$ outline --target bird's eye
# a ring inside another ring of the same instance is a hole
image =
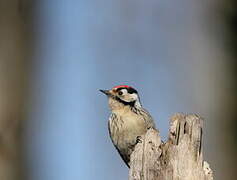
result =
[[[121,96],[123,93],[122,91],[119,91],[118,94],[119,95]]]

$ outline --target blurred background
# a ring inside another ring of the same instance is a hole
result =
[[[204,141],[204,155],[214,172],[215,180],[228,179],[236,179],[237,125],[235,112],[237,105],[236,61],[237,53],[237,3],[233,0],[161,0],[155,1],[135,0],[120,0],[114,1],[104,0],[97,2],[89,0],[48,1],[20,0],[0,0],[0,180],[69,180],[90,179],[105,180],[109,179],[118,180],[127,179],[128,170],[111,143],[107,130],[107,121],[110,113],[108,109],[106,97],[97,89],[107,89],[120,84],[128,84],[136,88],[140,94],[143,105],[153,116],[164,140],[167,138],[170,116],[176,112],[196,113],[205,118]]]

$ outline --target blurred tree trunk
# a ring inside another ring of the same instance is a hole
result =
[[[16,0],[0,0],[0,180],[18,180],[23,179],[22,176],[21,147],[22,121],[25,115],[24,108],[24,102],[26,97],[25,89],[26,91],[27,76],[28,62],[27,53],[31,51],[27,47],[28,42],[26,22],[23,19],[23,7],[22,1]]]

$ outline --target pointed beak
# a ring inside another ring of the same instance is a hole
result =
[[[106,95],[109,96],[107,95],[111,95],[110,91],[108,90],[98,90],[100,91]]]

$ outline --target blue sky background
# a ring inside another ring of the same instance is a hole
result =
[[[220,72],[225,71],[225,66],[220,57],[221,53],[213,40],[208,36],[206,27],[208,23],[205,19],[206,5],[194,0],[185,0],[177,1],[173,0],[147,1],[143,0],[113,1],[106,0],[98,1],[86,0],[51,1],[43,0],[37,2],[35,14],[34,32],[35,36],[34,64],[32,80],[31,109],[29,116],[28,139],[29,167],[31,171],[31,178],[35,180],[69,180],[90,179],[105,180],[109,179],[118,180],[127,179],[128,170],[110,141],[107,130],[107,122],[110,113],[108,107],[106,97],[97,90],[102,89],[107,89],[120,84],[129,84],[138,90],[143,106],[151,113],[154,118],[163,138],[167,137],[169,117],[176,112],[185,112],[196,113],[206,118],[205,126],[206,130],[205,142],[210,144],[204,149],[206,158],[217,168],[221,169],[226,163],[219,165],[217,157],[221,152],[214,138],[214,132],[211,128],[211,124],[215,117],[214,112],[218,111],[219,107],[221,89],[226,83],[222,81]],[[216,152],[212,153],[215,147]]]

